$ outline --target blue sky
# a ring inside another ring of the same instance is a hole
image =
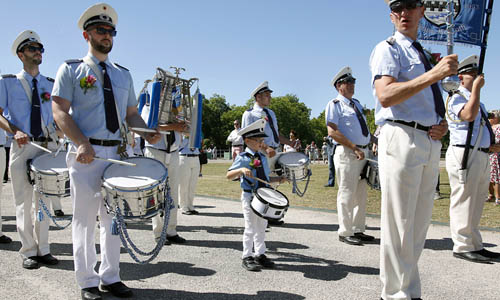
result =
[[[229,104],[243,105],[249,98],[250,92],[264,80],[268,80],[275,96],[295,94],[312,110],[311,117],[317,117],[325,107],[327,102],[338,94],[330,85],[331,78],[345,65],[351,66],[357,80],[355,97],[368,107],[373,108],[375,103],[371,93],[368,62],[371,51],[378,42],[392,35],[393,27],[389,18],[389,10],[383,0],[351,0],[347,1],[331,0],[228,0],[140,1],[110,0],[106,2],[115,8],[119,16],[114,48],[110,55],[111,60],[131,69],[137,94],[143,84],[144,80],[153,77],[156,67],[180,66],[186,68],[185,77],[200,77],[200,90],[207,96],[217,93],[225,96]],[[0,19],[1,32],[0,37],[0,73],[17,73],[22,67],[20,61],[10,53],[10,48],[18,33],[26,29],[35,30],[41,37],[46,49],[40,71],[47,76],[54,77],[60,64],[67,59],[84,57],[87,52],[87,46],[76,24],[78,19],[85,9],[96,2],[84,0],[13,1],[1,0]],[[499,54],[500,50],[498,0],[494,9],[484,72],[486,81],[481,98],[488,109],[499,109],[498,90],[494,86],[500,82]],[[479,48],[455,47],[460,59],[472,54],[479,54]],[[445,47],[423,44],[435,52],[445,52]]]

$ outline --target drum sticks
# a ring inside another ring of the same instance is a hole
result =
[[[46,148],[35,143],[30,141],[29,144],[46,152],[51,154],[54,153],[50,150]]]
[[[105,161],[117,164],[119,164],[127,166],[136,166],[136,164],[128,162],[118,160],[114,159],[107,158],[103,158],[95,156],[93,158],[97,160]],[[71,154],[77,154],[77,152],[68,152]]]

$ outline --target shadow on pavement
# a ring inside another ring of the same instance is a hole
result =
[[[177,226],[177,230],[180,232],[204,232],[216,234],[243,234],[245,228],[241,227],[227,226],[216,227],[210,226]]]
[[[349,273],[353,273],[369,275],[379,275],[379,269],[370,267],[351,266],[339,263],[338,261],[329,260],[321,258],[317,258],[298,254],[279,252],[274,253],[280,257],[274,259],[277,270],[297,272],[303,273],[306,278],[328,281],[336,281],[345,278]],[[286,264],[281,262],[291,262]]]
[[[301,229],[312,230],[323,231],[334,232],[338,230],[339,226],[336,224],[310,224],[292,223],[288,223],[285,221],[284,225],[274,226],[272,224],[272,227],[281,227],[293,229]]]
[[[147,264],[143,265],[134,263],[120,262],[120,272],[122,280],[139,280],[159,276],[165,274],[170,273],[188,276],[194,276],[198,277],[203,276],[209,276],[213,275],[217,272],[214,270],[204,268],[194,267],[194,264],[179,262],[160,262]]]
[[[225,241],[203,240],[188,240],[186,244],[182,244],[185,246],[203,247],[221,249],[219,248],[231,249],[241,251],[243,246],[241,241]],[[266,241],[266,246],[269,251],[276,251],[279,249],[309,249],[308,246],[296,243],[292,243],[275,241]]]
[[[221,293],[211,292],[205,293],[191,292],[182,290],[150,289],[133,289],[134,295],[131,299],[151,300],[164,299],[168,299],[197,300],[201,299],[206,300],[206,299],[215,300],[248,300],[252,299],[267,300],[285,299],[290,300],[301,300],[306,298],[300,295],[290,293],[275,291],[258,291],[256,295],[244,294]],[[103,299],[110,299],[112,298],[103,297]]]
[[[425,247],[423,248],[441,251],[442,250],[447,250],[452,251],[453,249],[453,242],[451,238],[445,238],[441,239],[427,239],[425,243]],[[493,247],[497,246],[496,244],[484,243],[483,244],[484,247]]]

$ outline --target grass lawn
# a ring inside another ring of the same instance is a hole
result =
[[[337,188],[328,188],[323,186],[327,183],[328,173],[328,169],[327,165],[321,164],[312,164],[312,174],[308,189],[304,197],[299,197],[292,193],[292,187],[290,183],[282,184],[278,189],[287,196],[292,206],[297,206],[336,210],[336,202]],[[215,196],[235,199],[239,199],[241,191],[239,186],[239,182],[228,181],[225,177],[226,172],[231,164],[228,160],[223,162],[210,162],[203,166],[203,175],[198,182],[196,194],[208,196]],[[432,220],[438,222],[449,223],[449,202],[450,188],[447,174],[445,169],[441,169],[440,187],[442,199],[436,200],[434,206]],[[500,207],[494,205],[494,203],[488,202],[485,205],[480,226],[495,228],[500,230]],[[368,189],[367,213],[371,214],[380,215],[380,192],[369,188]],[[298,188],[303,188],[304,184],[302,181]]]

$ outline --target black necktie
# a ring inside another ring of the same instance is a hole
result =
[[[98,64],[102,67],[103,79],[103,85],[104,101],[106,121],[106,127],[110,132],[114,133],[118,130],[119,126],[114,96],[112,88],[111,81],[106,69],[106,65],[103,61]]]
[[[360,124],[362,131],[363,136],[365,136],[365,138],[368,134],[368,129],[365,121],[362,114],[361,113],[355,104],[353,100],[350,100],[350,106],[354,109]]]
[[[274,126],[274,122],[273,119],[270,114],[267,108],[263,108],[263,110],[266,114],[268,118],[270,126],[272,130],[274,141],[279,144],[279,139],[278,135]]]
[[[259,167],[256,167],[257,178],[261,179],[262,180],[267,181],[267,178],[265,174],[263,165],[262,164],[262,160],[260,155],[257,151],[254,156],[254,159],[256,159],[260,160],[261,163]],[[267,185],[259,181],[257,181],[257,188],[264,187]]]
[[[170,149],[173,144],[174,144],[176,139],[175,136],[175,131],[169,131],[167,135],[166,136],[166,141],[167,143],[166,148],[167,146],[166,152],[169,153],[170,153]]]
[[[490,146],[494,144],[495,144],[495,136],[492,129],[491,125],[487,116],[485,112],[480,108],[481,115],[482,117],[485,121],[486,126],[489,132],[490,138]]]
[[[434,97],[435,109],[436,113],[442,118],[444,118],[445,112],[444,102],[442,96],[441,92],[437,83],[435,83],[431,85],[432,92]],[[422,62],[424,65],[426,72],[432,69],[432,67],[429,62],[420,43],[416,42],[413,42],[413,46],[419,53],[420,58]]]
[[[37,80],[33,77],[32,84],[33,82],[32,95],[31,111],[30,120],[31,122],[30,131],[33,137],[35,137],[35,138],[40,136],[42,132],[41,123],[41,117],[40,100],[37,87]]]

